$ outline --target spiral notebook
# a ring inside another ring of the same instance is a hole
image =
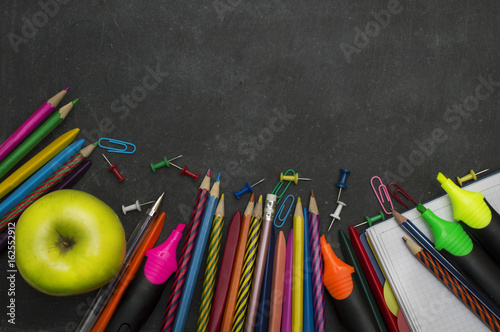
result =
[[[435,331],[489,331],[485,324],[480,320],[450,291],[412,255],[403,242],[402,237],[408,235],[403,228],[398,225],[393,217],[385,221],[371,227],[366,232],[383,270],[412,331],[430,332]],[[498,211],[500,206],[500,171],[463,187],[468,191],[481,192],[492,206]],[[430,209],[437,215],[445,220],[453,221],[453,213],[451,201],[447,194],[424,204]],[[427,236],[433,240],[430,229],[421,217],[419,212],[414,208],[402,214],[410,220]]]

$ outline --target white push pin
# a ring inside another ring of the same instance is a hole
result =
[[[327,232],[330,230],[335,220],[340,220],[340,214],[342,210],[343,207],[347,205],[343,202],[339,201],[337,201],[338,205],[334,213],[333,213],[329,215],[333,218]]]
[[[150,201],[145,203],[140,204],[138,200],[136,200],[135,204],[130,205],[126,207],[123,204],[122,206],[122,210],[124,215],[126,215],[127,212],[136,210],[141,211],[141,206],[146,205],[153,203],[154,203],[154,201]]]

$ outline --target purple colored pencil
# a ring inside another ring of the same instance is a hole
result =
[[[289,234],[287,242],[287,247],[285,269],[284,289],[283,294],[283,304],[282,319],[281,332],[292,332],[292,297],[293,263],[293,228]]]
[[[326,332],[324,309],[324,295],[322,259],[320,245],[320,234],[319,213],[314,195],[314,194],[311,190],[311,195],[309,205],[309,230],[311,254],[312,276],[313,307],[314,309],[314,320],[315,332]]]
[[[69,89],[69,86],[48,100],[24,122],[21,126],[0,145],[0,162],[18,145],[56,108],[58,104]]]
[[[59,183],[55,186],[53,187],[51,191],[55,191],[65,189],[69,189],[73,187],[85,174],[90,168],[92,164],[92,160],[85,160],[68,175]]]

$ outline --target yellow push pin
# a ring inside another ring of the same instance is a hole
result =
[[[472,180],[476,181],[477,179],[477,175],[479,175],[485,172],[489,171],[489,169],[486,169],[476,173],[472,170],[471,169],[470,173],[462,177],[457,177],[457,182],[458,182],[461,187],[465,181],[466,182],[472,179]]]
[[[283,173],[280,173],[280,181],[290,181],[296,183],[294,184],[298,184],[298,181],[301,180],[311,181],[313,179],[309,178],[299,178],[299,174],[297,173],[294,174],[296,175],[283,175]]]

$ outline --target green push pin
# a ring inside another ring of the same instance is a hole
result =
[[[385,220],[385,216],[381,210],[379,214],[372,217],[365,216],[366,221],[357,225],[354,226],[354,228],[367,224],[371,227],[373,223],[374,223],[381,220]]]
[[[181,155],[178,156],[173,158],[169,160],[167,160],[166,155],[163,159],[163,161],[161,161],[155,164],[152,163],[150,164],[151,168],[155,173],[156,169],[163,167],[170,167],[170,166],[169,162],[177,159],[183,156]]]

